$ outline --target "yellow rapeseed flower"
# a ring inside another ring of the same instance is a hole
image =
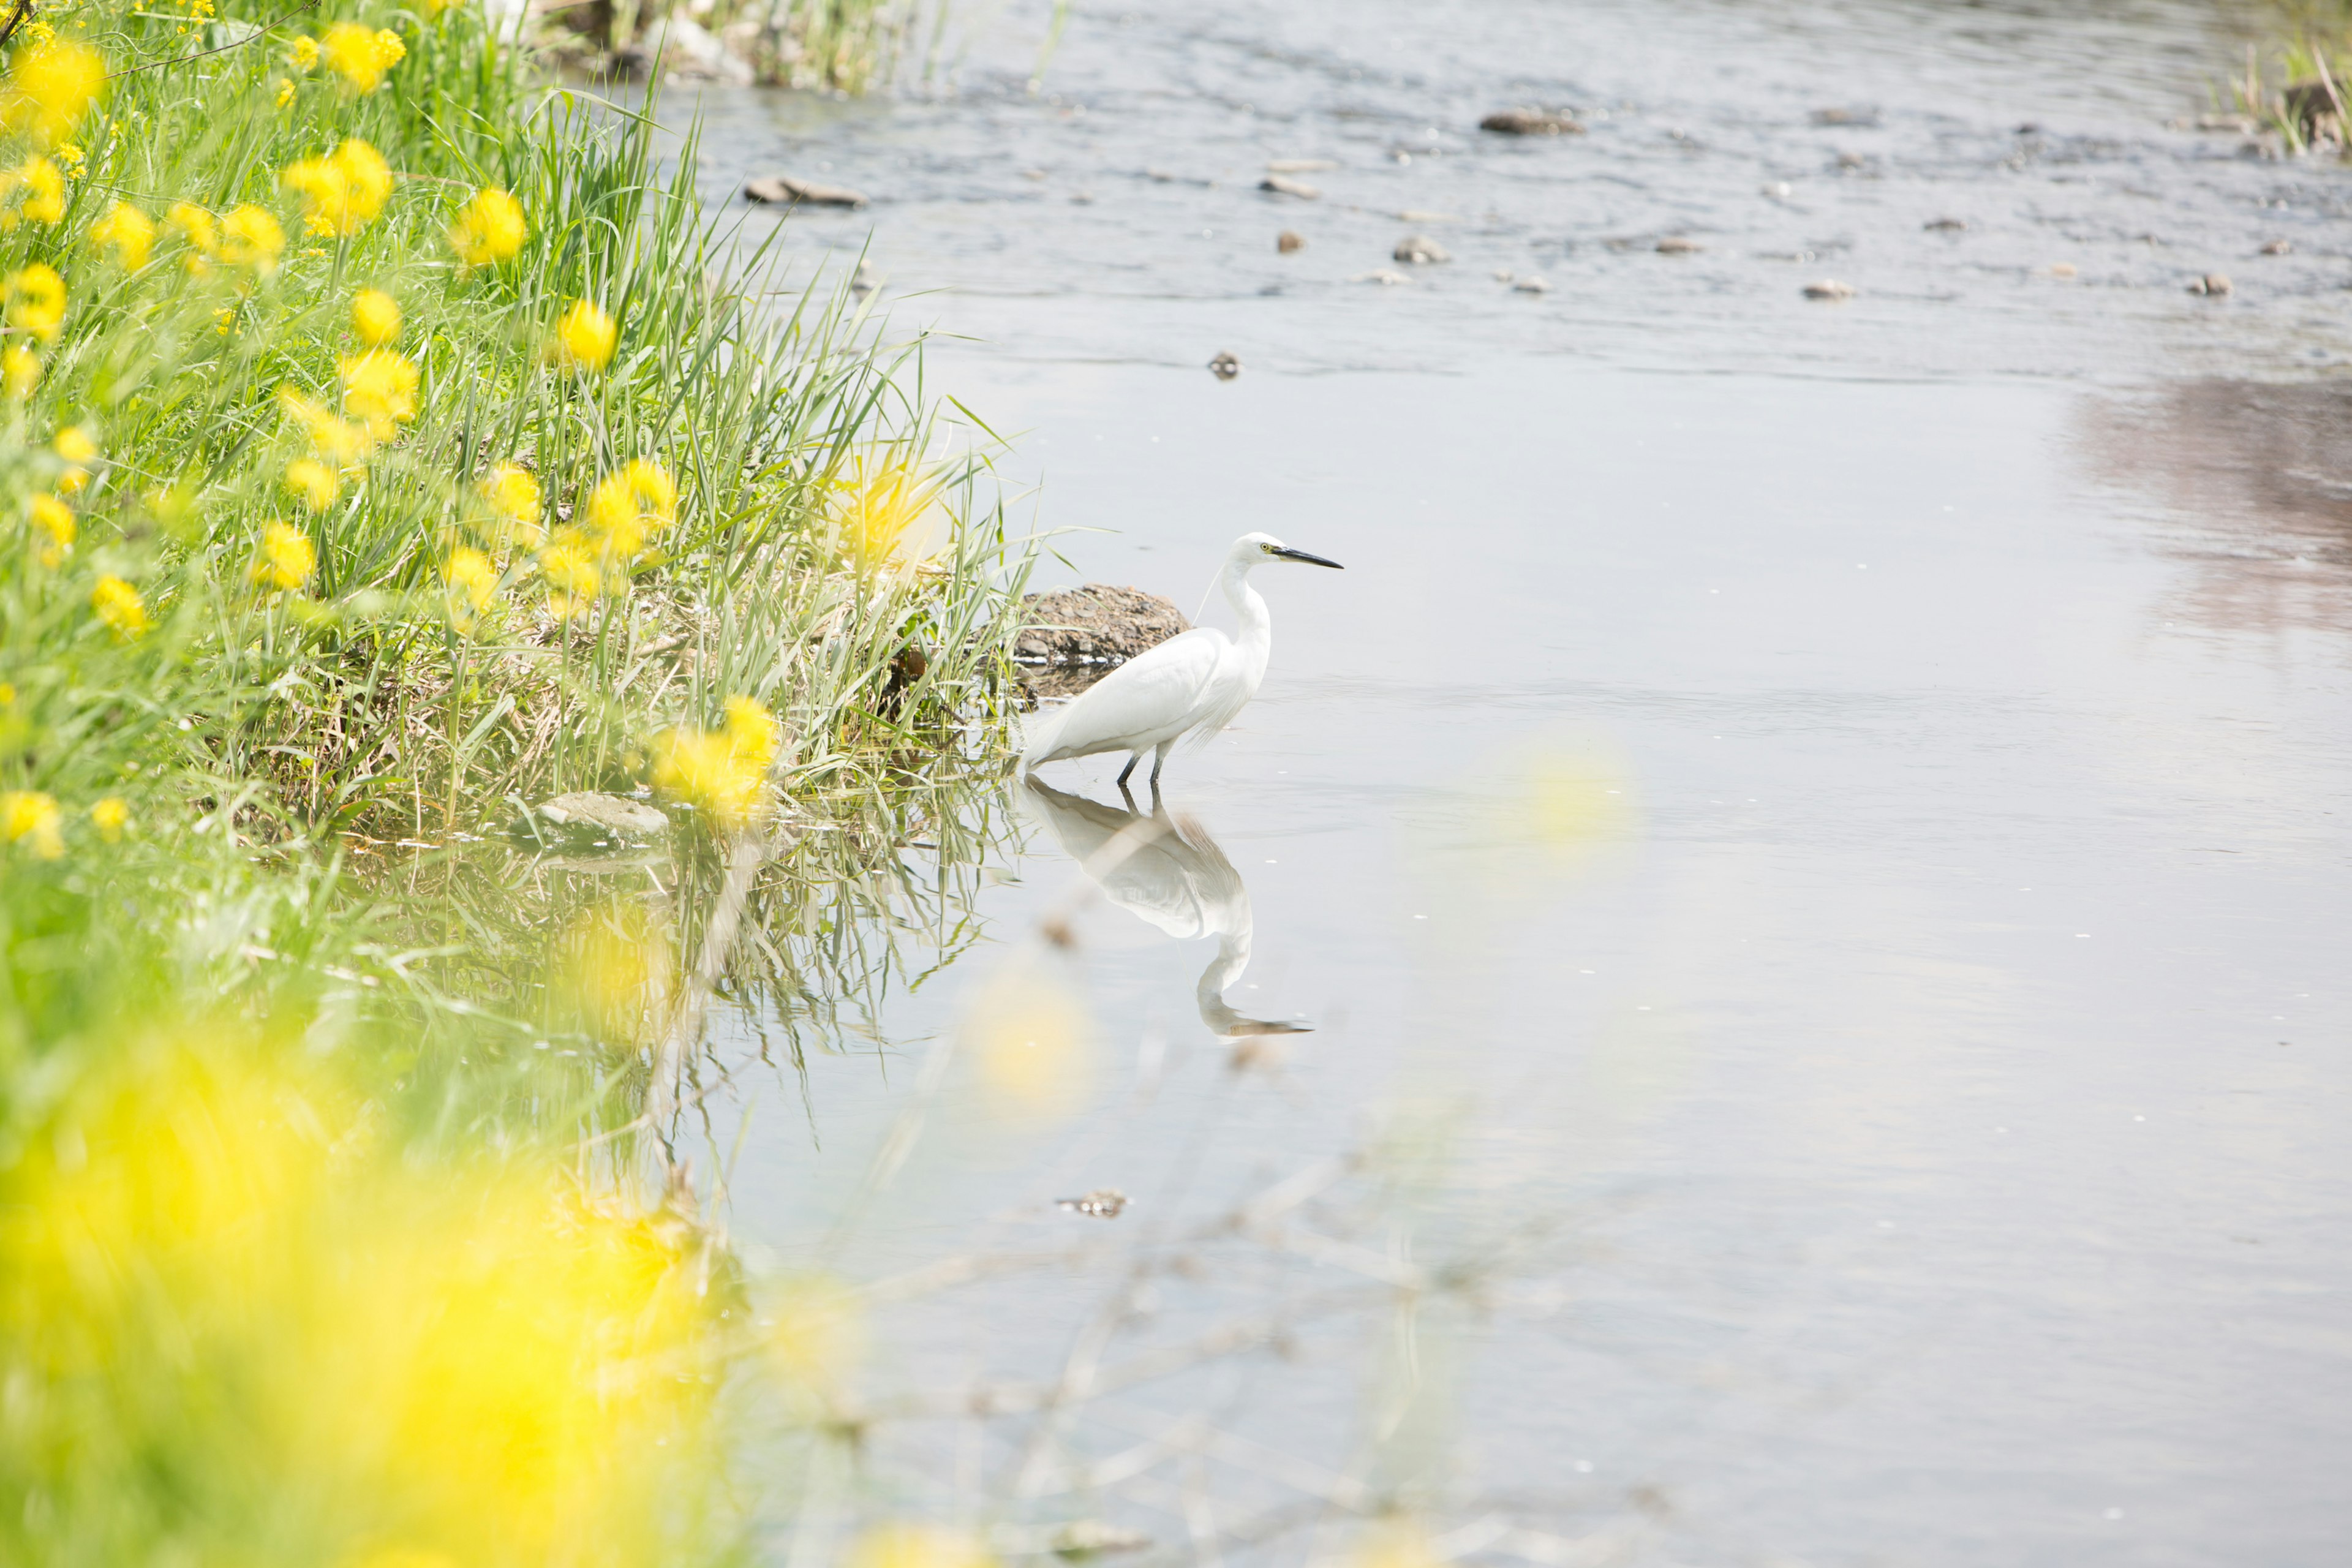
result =
[[[559,321],[549,354],[556,363],[601,371],[612,359],[617,338],[617,327],[613,318],[592,301],[577,299]]]
[[[541,491],[534,475],[514,464],[502,464],[494,468],[481,481],[479,489],[492,514],[495,534],[502,544],[509,536],[520,537],[524,542],[536,545],[543,535]]]
[[[54,341],[60,331],[66,310],[66,292],[64,281],[55,269],[43,263],[33,263],[7,276],[5,285],[6,323],[30,332],[45,342]]]
[[[297,94],[296,83],[290,79],[279,79],[274,97],[274,106],[281,110],[291,104]]]
[[[756,807],[778,744],[779,726],[767,709],[751,697],[739,697],[728,700],[724,730],[709,733],[688,727],[672,728],[659,738],[653,779],[657,788],[711,815],[721,825],[731,829],[748,820]]]
[[[31,525],[43,541],[39,548],[39,559],[45,567],[55,568],[70,551],[78,536],[78,525],[70,510],[53,495],[35,495],[28,502]]]
[[[305,233],[331,237],[345,237],[355,233],[379,216],[394,184],[394,176],[387,163],[371,144],[355,137],[346,140],[329,156],[297,161],[282,173],[279,183],[305,196]]]
[[[42,373],[38,359],[28,347],[21,343],[12,343],[0,350],[0,388],[11,401],[22,401],[37,386]]]
[[[91,822],[105,841],[110,844],[120,841],[128,824],[129,813],[127,802],[119,796],[107,796],[93,804],[89,811]]]
[[[179,237],[189,251],[185,265],[191,273],[203,273],[207,260],[218,250],[218,223],[212,213],[192,203],[183,201],[174,204],[166,211],[165,226]]]
[[[868,1531],[856,1542],[848,1558],[849,1568],[993,1568],[993,1558],[967,1535],[927,1525],[890,1524]]]
[[[112,247],[120,263],[126,271],[137,271],[146,264],[156,231],[154,222],[139,207],[128,202],[116,201],[89,232],[89,240],[95,248]]]
[[[275,272],[286,246],[286,236],[274,216],[260,207],[248,204],[236,206],[223,222],[219,258],[228,264],[250,267],[257,276],[268,276]]]
[[[273,521],[266,526],[257,559],[250,571],[254,582],[286,591],[298,588],[310,576],[316,566],[316,549],[309,535],[285,523]]]
[[[341,358],[338,364],[345,391],[346,410],[364,423],[376,441],[388,441],[397,435],[400,426],[415,418],[418,370],[415,363],[394,351],[373,348],[358,355]]]
[[[450,619],[461,630],[472,630],[474,614],[488,607],[496,594],[499,574],[488,556],[478,550],[462,546],[452,552],[444,568]]]
[[[58,161],[68,178],[80,179],[86,172],[86,153],[79,145],[68,142],[56,149]]]
[[[49,38],[19,52],[0,93],[0,121],[12,131],[27,131],[37,144],[45,147],[69,137],[102,88],[107,76],[106,62],[98,50],[77,41]]]
[[[304,458],[289,462],[285,472],[284,483],[312,512],[323,511],[334,502],[340,493],[341,480],[335,469],[313,458]]]
[[[73,426],[60,430],[53,442],[52,449],[67,465],[60,475],[58,489],[68,493],[79,489],[88,479],[88,466],[97,460],[100,449],[84,426]]]
[[[448,232],[448,242],[468,267],[496,265],[518,254],[530,231],[521,206],[508,192],[494,187],[478,190],[458,215],[457,219]]]
[[[387,29],[371,29],[356,22],[344,21],[331,25],[319,43],[319,51],[330,66],[361,93],[372,92],[381,84],[386,72],[406,56],[405,46],[398,35]]]
[[[874,460],[856,459],[837,485],[833,509],[841,549],[855,563],[866,568],[880,566],[920,536],[918,525],[935,504],[940,489],[940,475],[925,475],[906,460],[884,458]]]
[[[341,467],[360,461],[371,453],[376,441],[367,426],[352,423],[288,388],[280,388],[279,404],[288,416],[304,428],[315,455]]]
[[[584,548],[577,531],[567,527],[558,531],[538,555],[538,567],[549,588],[548,609],[561,620],[585,614],[601,589],[601,576],[589,551]]]
[[[62,856],[61,817],[56,798],[45,793],[33,791],[10,791],[0,794],[0,839],[22,847],[40,859],[57,859]]]
[[[132,585],[121,577],[110,574],[100,577],[92,593],[91,605],[101,623],[107,626],[121,640],[134,640],[149,629],[150,622],[144,601]]]
[[[16,167],[0,174],[0,193],[12,197],[22,192],[21,203],[0,208],[0,231],[14,229],[25,218],[50,226],[61,222],[65,212],[63,174],[51,160],[36,153]]]
[[[306,72],[315,68],[319,62],[320,55],[318,40],[309,35],[296,38],[287,57],[288,62],[296,69]]]
[[[352,320],[354,332],[362,343],[371,347],[386,345],[397,340],[402,329],[402,313],[399,306],[391,295],[379,289],[369,289],[359,291],[352,301]]]

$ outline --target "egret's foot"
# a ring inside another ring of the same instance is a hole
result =
[[[1118,776],[1117,783],[1124,791],[1129,778],[1139,763],[1143,753],[1139,752],[1131,754],[1129,763]],[[1153,777],[1157,776],[1156,767]]]

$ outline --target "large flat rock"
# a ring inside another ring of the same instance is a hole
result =
[[[1131,587],[1090,584],[1073,589],[1026,595],[1023,616],[1029,625],[1014,644],[1014,657],[1022,662],[1052,665],[1106,665],[1121,663],[1192,627],[1190,622],[1171,601]]]

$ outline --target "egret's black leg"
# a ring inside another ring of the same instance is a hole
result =
[[[1139,751],[1132,753],[1126,766],[1118,776],[1118,783],[1123,789],[1142,757],[1142,752]],[[1157,768],[1155,767],[1153,777],[1157,777]]]
[[[1123,777],[1118,786],[1122,800],[1129,814],[1137,814],[1136,803],[1130,789]]]
[[[1156,774],[1150,784],[1151,807],[1151,815],[1156,817],[1161,815],[1163,808],[1160,791],[1157,779]]]
[[[1162,767],[1172,747],[1172,742],[1162,744],[1156,749],[1154,765],[1150,774],[1150,784],[1156,792]]]

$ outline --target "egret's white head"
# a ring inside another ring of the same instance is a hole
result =
[[[1269,534],[1255,531],[1244,535],[1235,542],[1231,553],[1233,563],[1244,568],[1273,562],[1288,562],[1344,570],[1339,563],[1302,551],[1290,548]]]

